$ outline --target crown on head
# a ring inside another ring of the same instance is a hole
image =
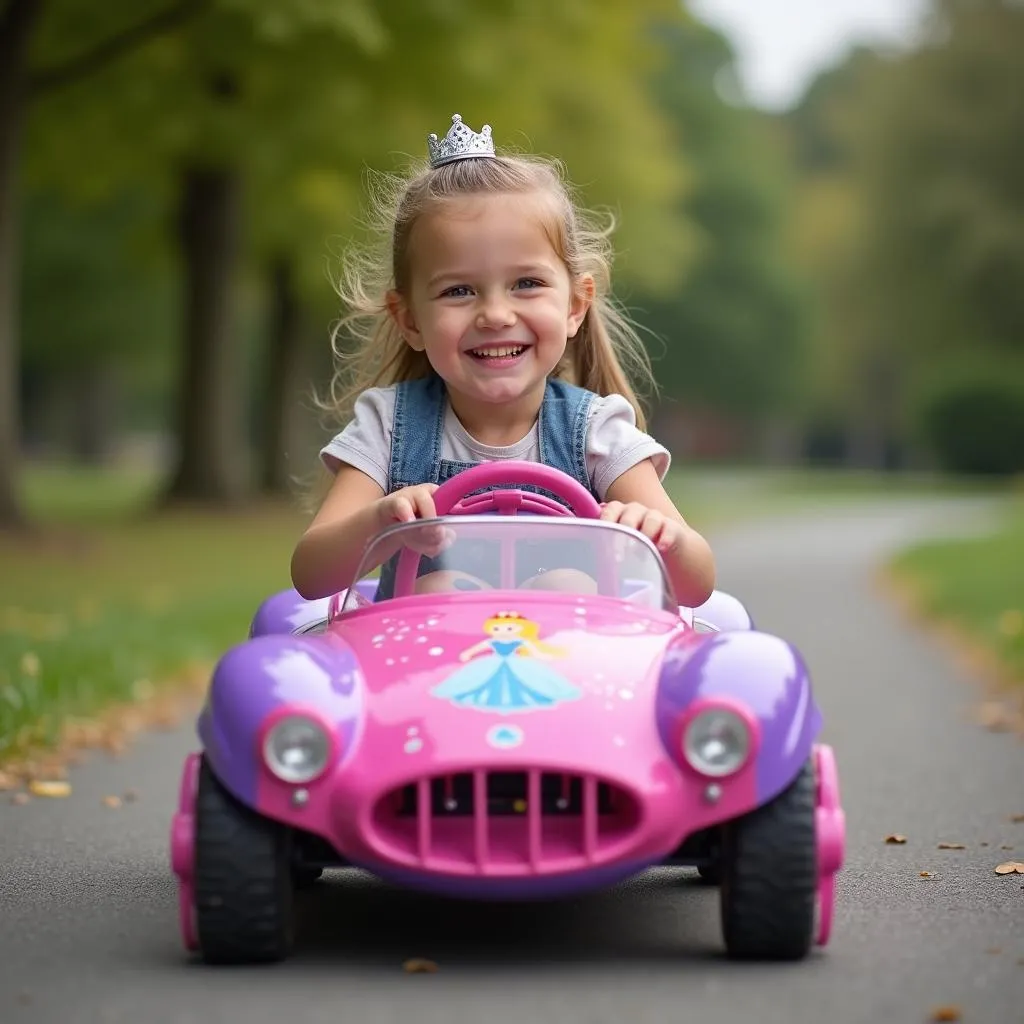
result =
[[[485,124],[480,133],[475,132],[463,122],[460,114],[456,113],[452,115],[452,125],[444,139],[439,141],[435,132],[428,135],[428,147],[431,167],[435,168],[448,163],[467,158],[494,157],[495,154],[490,125]]]

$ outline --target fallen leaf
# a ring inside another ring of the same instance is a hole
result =
[[[996,955],[1001,954],[1002,950],[1001,947],[993,946],[995,947],[990,947],[985,950],[986,954]]]
[[[119,808],[122,804],[121,798],[115,795],[108,795],[103,798],[103,804],[110,808]]]
[[[933,1022],[956,1022],[962,1020],[962,1013],[959,1007],[950,1005],[936,1008],[929,1019]]]
[[[989,842],[983,841],[978,844],[982,847],[987,847],[990,845]]]
[[[929,879],[936,877],[934,873],[930,871],[919,871],[919,877]]]
[[[1015,847],[1011,845],[1002,845],[1001,844],[1000,849],[1004,851],[1012,851]]]
[[[30,802],[30,798],[28,794],[23,792],[17,792],[10,799],[11,804],[19,806],[24,806]]]
[[[947,850],[961,850],[966,849],[966,844],[946,842],[940,842],[937,847],[938,849]]]
[[[123,795],[123,801],[127,803],[136,801],[139,795],[137,790],[133,789],[127,789]]]
[[[1010,816],[1010,821],[1014,823],[1024,823],[1024,814],[1014,814]]]
[[[164,731],[172,730],[178,727],[181,723],[182,718],[181,713],[177,708],[165,708],[154,714],[152,724],[154,728]]]
[[[900,834],[893,834],[886,836],[885,841],[888,844],[896,844],[901,845],[907,843],[907,837]]]
[[[977,721],[982,727],[991,731],[1002,732],[1008,731],[1013,727],[1014,716],[1011,710],[1004,704],[998,701],[987,701],[979,707],[977,713]]]
[[[403,970],[408,973],[436,973],[438,969],[438,965],[434,962],[430,960],[419,958],[413,958],[406,960],[403,964]]]
[[[69,796],[71,792],[71,787],[69,783],[65,781],[51,781],[34,779],[29,782],[28,787],[30,792],[37,796],[56,798],[64,798]]]
[[[999,865],[995,869],[995,873],[1001,875],[1016,873],[1024,874],[1024,863],[1018,862],[1006,862]]]
[[[126,752],[128,745],[126,738],[122,735],[114,732],[110,732],[103,739],[101,746],[105,751],[115,757],[120,757]]]

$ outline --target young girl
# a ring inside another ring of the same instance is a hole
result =
[[[440,483],[476,463],[502,459],[541,461],[573,476],[603,503],[602,519],[634,528],[653,540],[663,555],[679,602],[692,607],[704,603],[714,587],[714,562],[707,542],[684,521],[661,484],[671,457],[644,429],[644,418],[622,362],[649,373],[639,338],[609,301],[610,258],[606,232],[586,227],[555,164],[538,159],[495,155],[489,125],[476,134],[456,115],[445,139],[429,136],[430,165],[402,184],[385,212],[383,259],[349,266],[341,294],[352,313],[344,322],[359,344],[343,357],[331,391],[339,411],[355,398],[352,420],[320,453],[335,481],[295,550],[291,568],[294,587],[308,600],[348,587],[370,539],[391,524],[436,516],[432,495]]]

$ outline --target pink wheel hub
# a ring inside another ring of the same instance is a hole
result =
[[[171,858],[172,868],[179,881],[179,911],[182,940],[187,950],[194,951],[199,945],[195,922],[194,878],[195,848],[195,808],[200,760],[200,755],[193,753],[186,758],[183,769],[179,794],[178,810],[173,817],[171,831]]]
[[[819,921],[817,943],[822,946],[827,943],[831,932],[835,899],[835,875],[843,864],[845,849],[845,816],[840,804],[839,782],[835,757],[832,748],[827,745],[817,745],[814,752],[817,782],[816,797],[816,834],[819,881],[818,886]]]

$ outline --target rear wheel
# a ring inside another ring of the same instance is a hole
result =
[[[296,889],[306,889],[312,887],[321,877],[323,873],[323,869],[319,867],[308,867],[304,865],[292,866],[292,877],[294,885]]]
[[[728,954],[737,959],[796,960],[806,955],[812,943],[818,878],[815,824],[815,778],[812,764],[808,761],[791,784],[768,803],[727,826],[724,837],[720,904],[723,933]]]
[[[700,879],[709,885],[719,885],[721,882],[721,866],[717,863],[709,863],[707,864],[699,865],[697,869]]]
[[[697,867],[700,879],[706,884],[716,886],[721,884],[722,876],[722,854],[723,832],[722,828],[716,828],[709,831],[706,835],[704,850],[706,860]]]
[[[212,964],[274,962],[287,956],[293,945],[293,894],[288,829],[261,816],[238,801],[218,781],[204,760],[200,769],[196,806],[195,841],[195,894],[196,926],[203,959]]]

